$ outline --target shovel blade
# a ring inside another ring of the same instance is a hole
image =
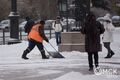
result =
[[[58,52],[48,52],[48,54],[52,56],[54,58],[66,58],[63,56]]]

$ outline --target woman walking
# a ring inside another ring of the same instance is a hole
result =
[[[108,13],[102,18],[104,19],[102,23],[104,25],[105,31],[103,35],[103,42],[104,46],[107,50],[108,52],[106,57],[104,58],[110,58],[115,54],[112,50],[110,46],[111,44],[112,41],[113,43],[113,32],[115,28],[114,27],[112,23],[112,20],[110,18],[110,14]]]

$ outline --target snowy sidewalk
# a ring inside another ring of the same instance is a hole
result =
[[[62,54],[67,58],[63,59],[53,59],[53,58],[46,60],[42,60],[40,55],[38,49],[35,48],[28,56],[30,58],[29,60],[25,60],[21,59],[21,56],[23,51],[27,46],[27,42],[25,41],[21,42],[23,43],[12,45],[0,45],[0,80],[109,80],[119,80],[120,78],[120,34],[120,30],[118,27],[114,33],[114,42],[111,46],[115,53],[115,55],[110,59],[104,59],[104,58],[107,54],[107,52],[105,48],[103,46],[103,51],[99,53],[100,66],[101,70],[108,70],[108,72],[106,73],[102,72],[101,74],[97,75],[92,72],[88,71],[88,66],[87,55],[88,54],[75,51],[71,52],[62,52]],[[53,38],[51,41],[51,42],[54,46],[55,45],[54,40]],[[47,48],[51,49],[48,45]],[[46,45],[46,43],[43,44]]]

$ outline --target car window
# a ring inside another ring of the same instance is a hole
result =
[[[8,24],[8,22],[3,22],[3,24]]]
[[[3,21],[0,23],[5,24],[9,24],[9,21],[7,20]]]

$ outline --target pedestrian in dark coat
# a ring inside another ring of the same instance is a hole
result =
[[[110,44],[114,41],[113,38],[113,33],[115,29],[114,24],[113,26],[112,21],[110,17],[112,16],[108,13],[103,17],[100,19],[102,20],[98,19],[98,21],[99,21],[104,25],[105,31],[103,35],[103,40],[102,38],[104,46],[107,50],[108,52],[106,57],[104,58],[110,58],[115,54],[113,50],[112,50],[110,45],[112,45]]]
[[[99,66],[98,57],[98,51],[102,50],[101,49],[100,38],[100,34],[104,33],[105,30],[103,26],[100,22],[96,21],[96,19],[95,15],[91,12],[90,12],[87,17],[85,22],[85,26],[84,26],[81,31],[84,35],[85,33],[85,49],[87,53],[88,51],[88,57],[89,67],[90,69],[88,70],[93,70],[93,61],[92,57],[94,54],[95,67],[98,67]]]

